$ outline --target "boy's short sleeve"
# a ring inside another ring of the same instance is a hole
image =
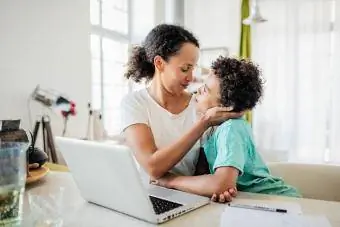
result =
[[[239,175],[242,175],[245,163],[246,150],[246,146],[242,137],[241,134],[231,128],[226,128],[221,128],[221,130],[217,135],[216,141],[217,155],[213,168],[215,172],[215,170],[220,167],[233,167],[239,170]]]

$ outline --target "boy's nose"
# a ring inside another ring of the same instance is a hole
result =
[[[197,93],[200,94],[202,93],[203,86],[202,86],[197,89]]]

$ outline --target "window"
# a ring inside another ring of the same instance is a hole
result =
[[[127,35],[128,33],[128,17],[127,0],[104,0],[102,1],[102,5],[101,18],[103,27],[107,29],[114,30],[123,34]]]
[[[123,96],[128,93],[129,89],[128,82],[124,80],[123,76],[124,72],[124,66],[128,59],[130,36],[129,22],[130,14],[130,0],[91,0],[90,3],[91,37],[91,47],[92,87],[92,108],[101,111],[103,115],[104,126],[109,135],[117,134],[119,129],[120,113],[119,108],[120,102]]]
[[[276,161],[330,162],[339,161],[339,149],[332,135],[339,134],[337,124],[332,116],[337,110],[334,100],[338,100],[336,82],[336,76],[340,74],[335,71],[336,53],[334,28],[336,14],[335,1],[325,1],[321,0],[309,1],[281,1],[262,1],[261,6],[261,11],[268,20],[268,22],[252,26],[252,33],[252,58],[259,64],[266,82],[263,100],[255,109],[253,126],[254,134],[258,148]],[[282,10],[274,10],[278,8]]]

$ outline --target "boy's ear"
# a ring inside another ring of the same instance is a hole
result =
[[[229,106],[224,108],[226,108],[226,111],[230,111],[229,112],[233,110],[235,108],[233,106]],[[222,104],[220,104],[219,107],[224,107]]]

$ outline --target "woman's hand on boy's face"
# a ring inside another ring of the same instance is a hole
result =
[[[207,121],[208,125],[211,126],[218,125],[225,121],[229,119],[233,119],[242,117],[243,116],[245,112],[230,112],[230,109],[227,107],[213,107],[209,109],[208,109],[204,115],[204,120]]]
[[[231,188],[227,189],[224,193],[220,194],[217,198],[217,196],[215,193],[212,197],[211,200],[215,202],[225,203],[227,202],[231,202],[233,198],[237,196],[237,191],[236,187]]]

